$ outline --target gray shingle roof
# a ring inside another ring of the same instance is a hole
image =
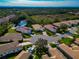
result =
[[[57,43],[60,38],[61,40],[61,37],[57,36],[55,37],[42,35],[36,35],[32,37],[31,41],[33,44],[40,38],[47,40],[49,42],[53,42]]]
[[[4,36],[0,37],[0,42],[9,41],[13,41],[22,40],[22,35],[19,33],[10,33],[6,34]]]

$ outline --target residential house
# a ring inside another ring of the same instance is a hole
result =
[[[46,25],[44,27],[52,32],[56,32],[57,27],[54,26],[50,24]]]
[[[5,35],[0,37],[0,42],[3,42],[14,41],[22,40],[23,38],[21,34],[19,33],[9,33],[5,34]]]
[[[30,53],[27,51],[21,51],[21,53],[14,58],[16,59],[29,59]]]
[[[46,54],[47,55],[43,55],[42,58],[43,59],[50,59],[50,57]]]
[[[76,27],[71,27],[73,28],[68,28],[68,31],[72,34],[76,34],[76,31],[79,29]]]
[[[60,44],[58,47],[59,50],[69,59],[79,59],[79,50],[73,50],[72,47],[70,47],[64,44]]]
[[[74,42],[75,43],[78,45],[79,45],[79,38],[76,38]]]
[[[12,15],[11,15],[4,17],[0,19],[0,24],[6,23],[13,20],[14,17],[15,19],[16,15],[14,14]]]
[[[18,52],[22,50],[22,46],[18,46],[19,43],[17,42],[11,42],[13,43],[8,43],[0,45],[0,57],[3,57],[7,55],[8,54],[14,53]]]
[[[31,28],[27,27],[23,27],[17,26],[16,29],[16,31],[27,34],[31,34],[32,30]]]
[[[49,52],[51,56],[46,55],[48,54],[42,56],[42,59],[66,59],[66,57],[56,48],[51,48],[50,46],[49,51]]]
[[[44,29],[41,25],[37,24],[33,24],[35,25],[32,25],[33,29],[37,31],[43,31]]]
[[[49,51],[50,55],[51,53],[51,58],[54,59],[65,59],[65,56],[56,48],[51,48],[50,46]]]
[[[52,24],[55,26],[60,27],[61,24],[65,24],[69,26],[71,26],[79,24],[79,20],[68,20],[70,21],[65,21],[54,23]]]
[[[55,37],[43,35],[34,35],[31,40],[31,41],[33,44],[40,38],[48,41],[49,42],[53,42],[57,44],[58,44],[58,40],[60,40],[62,38],[58,36]]]

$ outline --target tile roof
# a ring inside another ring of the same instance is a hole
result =
[[[36,30],[43,30],[43,27],[42,26],[38,24],[35,24],[31,26]]]
[[[5,53],[16,49],[17,48],[21,48],[21,46],[18,46],[18,42],[11,42],[13,43],[8,43],[0,45],[0,54],[5,54]]]
[[[74,42],[79,45],[79,38],[77,38]]]
[[[59,27],[61,24],[71,25],[74,24],[78,24],[79,22],[79,20],[68,20],[70,21],[65,21],[54,23],[52,24]]]
[[[49,59],[51,58],[47,56],[49,55],[44,55],[43,54],[42,59]]]
[[[47,40],[49,42],[53,42],[57,43],[60,38],[61,40],[61,37],[57,36],[55,37],[43,35],[34,35],[31,40],[32,43],[34,44],[39,38]]]
[[[17,59],[28,59],[30,55],[30,53],[26,51],[21,51],[21,53],[14,58]]]
[[[7,17],[0,18],[0,24],[7,22],[10,20],[13,20],[11,19],[17,16],[14,14],[13,15],[5,16]]]
[[[44,27],[49,30],[55,32],[56,32],[56,29],[58,29],[54,26],[50,24],[46,25]]]
[[[4,35],[5,36],[0,37],[0,42],[7,41],[13,41],[22,40],[22,35],[19,33],[8,33]]]
[[[58,59],[64,59],[64,57],[61,52],[59,52],[57,48],[49,48],[49,51],[51,55],[51,58]]]
[[[74,59],[79,59],[79,50],[72,50],[72,48],[64,44],[59,45],[60,48],[70,56]]]

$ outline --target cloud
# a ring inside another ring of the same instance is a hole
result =
[[[39,6],[48,7],[60,7],[69,6],[73,6],[74,7],[79,6],[79,1],[75,0],[76,1],[72,0],[73,1],[69,0],[71,1],[67,0],[49,0],[51,1],[45,0],[46,1],[42,0],[38,1],[39,0],[5,0],[8,2],[0,2],[0,6],[29,6],[27,7],[32,6],[36,6],[41,7]]]

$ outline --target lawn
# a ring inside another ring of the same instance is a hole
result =
[[[58,47],[56,45],[56,44],[53,43],[49,43],[52,48]]]
[[[36,55],[34,55],[33,59],[41,59]]]
[[[48,35],[49,36],[53,36],[54,34],[54,33],[46,29],[45,30]]]
[[[58,41],[61,43],[63,43],[69,45],[73,43],[73,39],[67,38],[62,38],[62,39]]]
[[[43,34],[42,31],[36,31],[34,30],[33,29],[32,34],[41,35]]]
[[[15,29],[10,28],[9,30],[8,28],[8,33],[17,33]]]
[[[23,37],[25,38],[29,38],[32,37],[28,34],[23,34]]]
[[[16,56],[12,56],[7,59],[14,59],[15,57]]]
[[[73,34],[72,36],[75,38],[79,38],[79,34]]]
[[[23,46],[23,50],[25,50],[25,51],[30,47],[32,47],[32,44],[27,45]]]

